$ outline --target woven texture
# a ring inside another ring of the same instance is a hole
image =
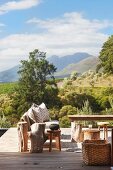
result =
[[[111,161],[111,145],[110,143],[106,143],[106,141],[104,140],[85,140],[82,145],[82,148],[83,160],[86,165],[110,165]]]

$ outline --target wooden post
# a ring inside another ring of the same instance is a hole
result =
[[[112,128],[111,137],[111,166],[113,166],[113,130]]]
[[[28,145],[28,135],[27,134],[28,130],[28,126],[27,122],[19,122],[17,126],[18,127],[18,131],[19,143],[19,150],[20,152],[24,152],[27,151]]]
[[[29,133],[29,137],[31,141],[31,144],[29,152],[34,153],[41,153],[43,150],[43,145],[45,141],[44,137],[45,129],[45,123],[35,123],[31,125],[31,132]]]
[[[71,122],[71,142],[79,142],[83,141],[83,136],[82,129],[82,125],[80,124],[75,124],[75,122]]]
[[[73,139],[73,135],[74,135],[76,130],[75,129],[75,121],[74,121],[72,122],[71,123],[71,142],[72,142],[76,141]]]

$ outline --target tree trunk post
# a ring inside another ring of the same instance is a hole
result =
[[[17,126],[18,132],[19,144],[18,142],[19,146],[19,150],[20,152],[24,152],[27,151],[28,147],[28,135],[27,134],[28,130],[28,126],[27,122],[19,122]]]

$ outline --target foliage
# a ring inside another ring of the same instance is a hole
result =
[[[72,80],[76,80],[78,75],[79,74],[75,71],[76,72],[72,72],[70,76],[71,81]]]
[[[65,128],[71,127],[70,126],[71,124],[69,119],[68,116],[65,116],[59,119],[60,125],[60,127]]]
[[[60,118],[66,116],[66,115],[70,115],[77,114],[77,109],[74,107],[70,105],[66,105],[64,106],[60,109],[59,116]]]
[[[35,51],[29,53],[29,59],[27,60],[23,60],[21,61],[21,65],[18,72],[20,76],[18,87],[15,97],[15,101],[14,105],[15,111],[16,109],[18,113],[21,114],[27,110],[31,105],[33,103],[39,104],[43,102],[45,102],[48,107],[53,107],[59,100],[57,96],[58,94],[58,90],[56,82],[55,83],[54,73],[56,70],[55,66],[54,65],[49,63],[46,59],[46,53],[42,52],[41,52],[37,49],[33,50]]]
[[[14,83],[0,83],[0,94],[9,94],[10,95],[15,92],[15,88],[17,87],[17,82],[12,82]]]
[[[77,87],[76,89],[72,89],[72,90],[69,89],[61,90],[60,97],[63,105],[70,105],[79,109],[82,108],[82,107],[84,103],[84,101],[88,100],[90,104],[92,111],[96,112],[97,111],[99,110],[99,106],[95,98],[90,94],[85,93],[87,92],[84,92],[80,93],[82,92],[77,92],[77,89],[76,91]]]
[[[109,100],[110,105],[113,111],[113,96],[109,96],[108,100]]]
[[[91,115],[93,113],[91,108],[90,105],[89,101],[87,100],[85,101],[84,102],[82,108],[77,110],[78,114],[82,114],[83,116],[83,114],[87,115]]]
[[[100,63],[97,67],[97,71],[101,69],[102,68],[104,73],[113,74],[113,35],[109,37],[108,40],[104,43],[101,51],[99,56],[100,62]]]
[[[10,96],[6,94],[2,94],[0,97],[0,115],[1,117],[4,113],[5,116],[13,114],[12,113],[12,102],[13,102]]]
[[[55,108],[49,109],[50,118],[53,120],[58,120],[59,118],[59,109],[54,107]]]
[[[3,114],[1,117],[0,115],[0,128],[10,128],[11,126],[10,120],[9,122]]]
[[[52,120],[56,120],[55,119],[60,121],[60,126],[63,127],[70,127],[70,120],[68,119],[68,115],[73,114],[112,114],[113,110],[113,87],[76,87],[72,81],[58,90],[56,85],[56,90],[54,89],[53,80],[49,79],[47,77],[45,85],[44,94],[44,101],[47,106],[49,109],[50,116]],[[15,86],[17,88],[16,93],[13,84],[9,84],[9,89],[14,89],[12,90],[12,94],[10,90],[8,90],[8,93],[6,93],[6,87],[7,85],[7,90],[8,88],[8,83],[4,84],[1,84],[4,94],[1,93],[0,98],[0,111],[1,119],[3,114],[5,117],[5,121],[2,120],[0,121],[5,123],[0,126],[7,126],[7,122],[12,126],[16,126],[17,122],[19,121],[19,117],[24,113],[24,110],[26,112],[31,105],[31,104],[25,97],[25,96],[24,92],[18,93],[20,89],[18,88],[20,85],[20,81],[19,84],[17,82]],[[100,76],[100,73],[96,73],[89,71],[86,76],[93,78],[93,81],[96,75],[97,79]],[[88,122],[81,122],[85,124],[83,125],[87,125],[90,123],[94,125],[95,125],[94,122],[90,122],[86,121]],[[40,94],[38,90],[35,90],[35,97]],[[108,78],[105,74],[101,74],[103,78],[108,80]],[[38,100],[34,100],[37,104],[39,103],[38,98],[36,99]],[[31,94],[32,96],[32,89],[34,89],[32,85]],[[66,81],[70,81],[68,78]],[[112,78],[110,77],[109,77],[110,80]],[[13,86],[13,88],[10,87]],[[76,80],[77,81],[78,77]]]

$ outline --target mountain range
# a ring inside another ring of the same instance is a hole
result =
[[[89,57],[93,57],[89,54],[87,53],[76,53],[72,55],[67,55],[62,57],[56,56],[55,55],[48,58],[47,60],[51,63],[53,63],[56,67],[58,72],[59,71],[63,69],[69,65],[69,64],[76,63],[80,62],[80,61]]]
[[[99,61],[99,59],[98,58],[87,53],[76,53],[72,55],[67,55],[62,57],[56,56],[52,56],[46,59],[51,63],[54,64],[57,69],[57,72],[55,74],[56,77],[64,77],[68,76],[74,71],[79,72],[77,73],[82,73],[89,70],[95,70],[96,67]],[[19,69],[19,65],[16,66],[10,69],[0,72],[0,82],[11,82],[18,81],[19,75],[17,73]]]

